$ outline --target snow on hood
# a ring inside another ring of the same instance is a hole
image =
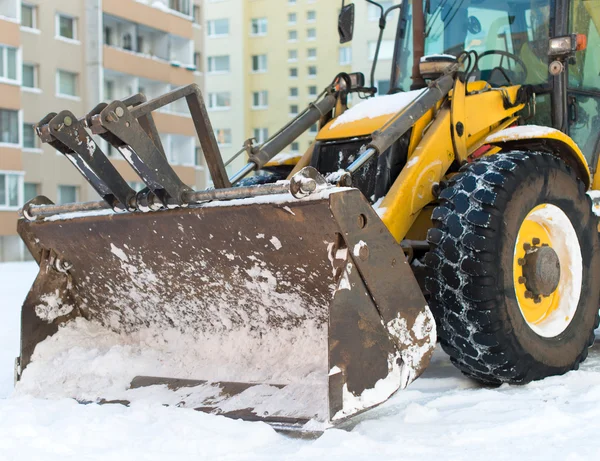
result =
[[[381,116],[394,114],[404,109],[425,91],[425,89],[397,93],[392,95],[385,95],[371,98],[349,109],[334,120],[329,129],[332,129],[339,125],[348,123],[367,118],[371,119]]]

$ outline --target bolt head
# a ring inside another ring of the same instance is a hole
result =
[[[525,243],[523,244],[523,248],[525,251],[529,251],[531,248],[531,244],[529,243]]]
[[[519,266],[521,266],[525,265],[525,259],[523,258],[519,258],[518,261],[517,260]]]
[[[525,291],[524,295],[526,299],[532,299],[533,297],[533,293],[531,291],[527,290],[528,291]]]
[[[526,282],[526,278],[524,276],[520,276],[518,279],[518,283],[523,284],[527,283]]]
[[[65,116],[64,120],[63,121],[66,126],[71,126],[72,124],[72,118],[69,116]]]
[[[532,241],[533,245],[539,245],[540,243],[540,239],[538,238],[533,238]]]
[[[535,298],[534,299],[534,303],[537,304],[541,303],[542,300],[540,296],[539,296]]]
[[[122,117],[124,114],[124,109],[121,107],[117,107],[115,111],[115,112],[118,117]]]

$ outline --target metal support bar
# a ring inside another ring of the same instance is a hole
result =
[[[131,203],[135,195],[135,191],[131,189],[86,130],[85,122],[77,119],[71,111],[63,111],[58,114],[50,113],[36,125],[36,130],[42,141],[47,143],[66,156],[71,163],[76,167],[89,183],[111,208],[123,210],[127,209],[131,210]]]
[[[114,136],[106,138],[113,146],[117,148],[148,187],[160,200],[166,206],[173,199],[177,205],[183,204],[182,193],[191,189],[183,183],[168,162],[166,158],[159,150],[151,138],[141,125],[138,119],[132,115],[132,111],[127,108],[126,104],[121,101],[113,101],[104,108],[99,114],[91,117],[92,126],[99,125]]]
[[[230,185],[214,133],[202,96],[200,88],[195,83],[187,86],[174,90],[152,100],[135,107],[131,112],[134,118],[139,118],[147,115],[151,112],[172,103],[177,100],[185,97],[202,149],[208,167],[214,184],[216,188],[230,187]]]
[[[336,93],[330,93],[320,100],[312,104],[281,130],[249,156],[249,161],[243,168],[233,175],[230,179],[231,184],[235,184],[245,177],[253,171],[260,169],[287,146],[294,141],[305,132],[313,125],[318,122],[322,116],[333,110],[336,104],[337,98]]]
[[[313,167],[306,167],[295,175],[288,181],[262,185],[205,190],[201,191],[187,191],[183,193],[183,198],[186,204],[195,204],[210,201],[220,201],[278,194],[290,194],[297,199],[306,197],[321,189],[329,187],[324,178]],[[22,216],[30,220],[61,214],[79,212],[89,212],[110,209],[106,202],[91,202],[75,204],[59,205],[51,204],[48,199],[41,197],[42,200],[31,201],[23,208]],[[173,200],[169,205],[176,204]],[[135,208],[140,208],[138,203]]]

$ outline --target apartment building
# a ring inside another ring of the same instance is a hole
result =
[[[263,142],[286,122],[305,108],[339,72],[362,71],[369,77],[378,35],[379,8],[360,0],[356,1],[355,41],[340,46],[337,33],[337,18],[342,3],[337,0],[204,0],[206,73],[205,82],[210,114],[225,157],[229,158],[239,151],[244,141],[252,136],[259,143]],[[375,84],[384,95],[388,91],[394,40],[398,12],[394,12],[386,29],[375,76]],[[286,152],[302,154],[313,141],[318,127],[314,126],[311,130],[289,146]],[[230,173],[244,164],[244,156],[227,168]],[[386,9],[400,1],[381,1]]]
[[[258,143],[263,142],[283,125],[306,107],[339,72],[351,70],[351,50],[349,46],[339,47],[337,39],[337,16],[341,3],[329,0],[206,0],[204,5],[206,70],[205,83],[211,119],[220,139],[224,157],[229,158],[239,150],[246,139],[254,137]],[[303,153],[314,139],[317,126],[288,147],[288,152]],[[244,163],[243,155],[227,169],[232,172]]]
[[[26,201],[39,193],[58,203],[98,199],[97,195],[64,156],[49,146],[40,144],[32,129],[33,125],[49,112],[67,109],[81,117],[101,101],[122,98],[141,91],[150,98],[191,82],[203,86],[201,64],[203,34],[200,1],[183,0],[0,0],[0,261],[20,260],[28,256],[16,234],[17,209]],[[191,117],[187,113],[185,103],[177,102],[156,113],[155,120],[168,158],[183,181],[194,188],[203,188],[207,181]],[[119,154],[101,141],[99,143],[123,177],[136,189],[143,188],[141,181]]]

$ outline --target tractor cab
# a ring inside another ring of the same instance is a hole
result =
[[[596,166],[600,142],[600,60],[593,54],[600,46],[600,2],[591,0],[512,0],[501,2],[494,0],[411,0],[403,4],[398,22],[397,41],[392,68],[391,93],[421,88],[426,85],[419,68],[424,58],[443,59],[450,56],[459,56],[463,51],[470,52],[469,72],[466,76],[468,82],[484,81],[493,89],[525,84],[532,95],[531,113],[524,116],[526,123],[553,127],[571,136],[582,150],[593,174]]]

